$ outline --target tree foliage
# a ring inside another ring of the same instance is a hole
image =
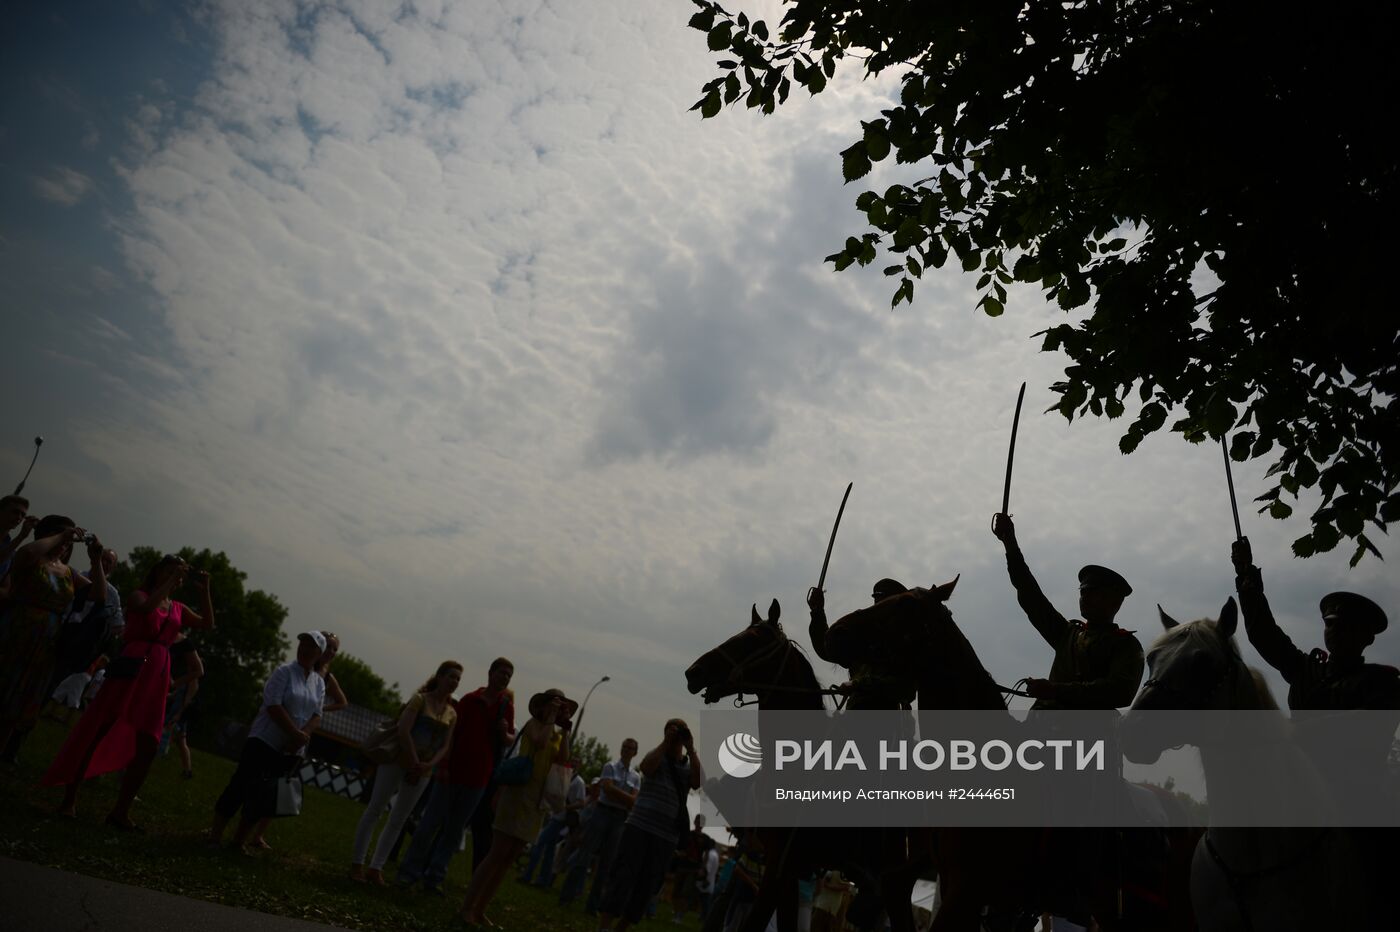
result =
[[[233,566],[226,554],[184,547],[178,554],[195,568],[210,572],[215,624],[212,630],[190,631],[207,673],[199,684],[197,730],[209,735],[227,720],[249,721],[260,707],[262,690],[267,677],[286,654],[290,643],[281,630],[288,613],[275,596],[260,590],[245,590],[246,574]],[[128,605],[130,593],[142,587],[147,574],[163,554],[153,547],[137,546],[116,568],[111,579]],[[174,597],[201,612],[199,591],[191,578]]]
[[[604,766],[612,760],[609,747],[592,736],[581,733],[576,736],[572,744],[573,755],[580,763],[578,774],[588,783],[600,776]]]
[[[389,684],[371,669],[368,663],[353,655],[346,653],[339,653],[331,664],[331,671],[350,702],[389,716],[398,716],[403,704],[398,683]]]
[[[1235,461],[1269,456],[1273,486],[1260,497],[1261,512],[1287,519],[1301,489],[1319,490],[1310,530],[1293,544],[1299,557],[1330,550],[1346,537],[1357,545],[1352,562],[1377,551],[1369,535],[1399,517],[1400,331],[1385,269],[1393,252],[1398,157],[1376,103],[1393,98],[1400,78],[1388,47],[1400,17],[1394,5],[1344,1],[1315,16],[1215,0],[1086,0],[1053,4],[1000,0],[790,0],[777,30],[707,0],[693,0],[700,9],[689,21],[723,57],[695,106],[706,119],[737,103],[771,114],[796,85],[820,94],[849,57],[870,77],[890,70],[900,76],[899,100],[866,121],[840,158],[847,183],[865,177],[878,161],[910,166],[907,181],[860,193],[855,202],[869,226],[827,259],[837,271],[889,257],[885,273],[897,280],[892,305],[911,301],[922,273],[950,262],[978,276],[979,306],[990,317],[1002,314],[1012,282],[1036,286],[1068,316],[1041,333],[1044,349],[1068,356],[1065,379],[1052,386],[1062,415],[1122,417],[1133,408],[1119,447],[1125,454],[1166,424],[1192,442],[1227,438]]]

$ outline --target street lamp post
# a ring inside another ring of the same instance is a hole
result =
[[[590,688],[579,708],[578,719],[574,726],[574,736],[581,734],[581,727],[587,702],[596,688],[600,685],[610,680],[610,676],[605,675]]]

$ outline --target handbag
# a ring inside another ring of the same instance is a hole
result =
[[[398,759],[400,752],[397,720],[388,720],[369,735],[361,745],[361,751],[368,759],[377,764],[388,764]]]
[[[298,777],[290,775],[281,775],[267,779],[263,791],[265,804],[262,811],[265,815],[273,817],[287,817],[300,815],[303,801],[303,783]]]
[[[533,755],[515,754],[525,730],[521,728],[506,755],[496,766],[493,776],[495,783],[505,786],[515,786],[528,784],[533,777],[534,767]]]
[[[569,788],[572,778],[572,768],[566,764],[552,763],[541,788],[539,809],[556,814],[565,807]]]

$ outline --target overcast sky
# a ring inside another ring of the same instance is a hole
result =
[[[973,277],[951,269],[924,276],[913,307],[888,308],[893,285],[874,268],[835,274],[820,260],[862,227],[837,156],[897,85],[845,73],[818,99],[801,94],[767,119],[739,108],[704,123],[689,109],[714,67],[685,1],[592,0],[322,4],[232,2],[7,4],[0,64],[0,270],[5,284],[0,476],[21,476],[37,433],[47,439],[28,489],[36,512],[64,511],[117,546],[214,547],[290,607],[289,629],[328,628],[389,679],[416,685],[445,657],[463,661],[474,686],[497,654],[514,659],[520,694],[557,685],[578,698],[606,673],[587,710],[587,728],[615,749],[627,733],[650,745],[667,717],[698,712],[681,674],[693,659],[746,624],[750,603],[780,599],[789,632],[806,646],[806,606],[844,484],[855,481],[826,586],[831,617],[866,604],[879,576],[925,585],[962,576],[950,608],[998,681],[1047,673],[1052,655],[1018,610],[989,521],[998,507],[1016,387],[1028,380],[1011,504],[1030,565],[1054,603],[1073,614],[1078,565],[1099,561],[1120,570],[1136,588],[1118,620],[1148,639],[1158,631],[1155,602],[1184,619],[1213,615],[1232,590],[1230,517],[1219,448],[1158,434],[1128,458],[1116,452],[1123,422],[1073,423],[1046,413],[1063,359],[1039,353],[1032,334],[1064,317],[1034,291],[1015,291],[1000,320],[976,312]],[[1349,548],[1302,562],[1288,552],[1306,519],[1276,522],[1246,509],[1243,519],[1281,623],[1304,649],[1322,644],[1317,598],[1350,587],[1400,614],[1400,588],[1387,564],[1371,559],[1348,572]],[[1267,487],[1253,463],[1234,477],[1245,503]],[[1400,661],[1400,634],[1386,632],[1371,659]],[[920,176],[886,169],[870,187]],[[825,681],[844,677],[818,660]]]

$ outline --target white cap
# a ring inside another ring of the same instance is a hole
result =
[[[317,645],[321,652],[325,651],[327,644],[326,638],[321,631],[314,631],[304,632],[297,635],[298,639],[307,638]]]

